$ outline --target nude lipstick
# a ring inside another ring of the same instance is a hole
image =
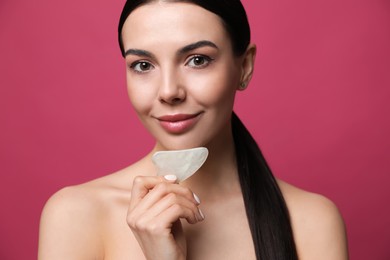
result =
[[[180,134],[185,132],[192,128],[196,123],[200,117],[201,113],[196,113],[198,114],[182,114],[166,115],[156,118],[160,121],[159,122],[163,129],[172,134]]]

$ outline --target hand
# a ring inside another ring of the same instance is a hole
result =
[[[131,195],[130,205],[127,216],[127,222],[141,247],[147,260],[181,260],[186,259],[186,242],[180,219],[185,219],[188,223],[193,224],[203,221],[204,217],[198,206],[200,202],[197,196],[191,190],[176,183],[176,176],[172,175],[166,175],[165,177],[157,176],[139,176],[134,179]]]

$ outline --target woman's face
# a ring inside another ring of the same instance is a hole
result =
[[[127,83],[128,93],[133,106],[144,125],[156,139],[158,149],[170,150],[175,149],[183,149],[201,146],[209,147],[221,143],[230,133],[230,119],[234,101],[235,93],[240,83],[241,73],[241,59],[233,54],[230,38],[218,16],[196,5],[187,3],[166,3],[157,2],[145,5],[134,10],[127,19],[122,30],[122,35],[127,67]]]

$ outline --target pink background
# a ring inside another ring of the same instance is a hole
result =
[[[390,2],[386,0],[333,0],[323,1],[301,0],[246,0],[245,3],[252,26],[253,40],[259,47],[256,74],[248,90],[239,94],[236,110],[258,141],[277,176],[305,189],[323,194],[335,201],[343,215],[347,224],[351,259],[390,259],[390,187],[389,167],[390,159]],[[138,121],[127,99],[125,84],[125,68],[116,41],[116,25],[124,1],[107,1],[0,0],[0,162],[1,168],[0,191],[0,259],[35,259],[37,251],[39,216],[44,204],[50,195],[62,187],[83,182],[123,168],[138,159],[152,147],[153,142]]]

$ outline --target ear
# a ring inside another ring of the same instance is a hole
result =
[[[256,54],[257,49],[255,44],[250,44],[247,49],[242,58],[241,63],[241,77],[240,84],[238,88],[240,90],[244,90],[248,85],[252,77],[254,69],[254,66]]]

